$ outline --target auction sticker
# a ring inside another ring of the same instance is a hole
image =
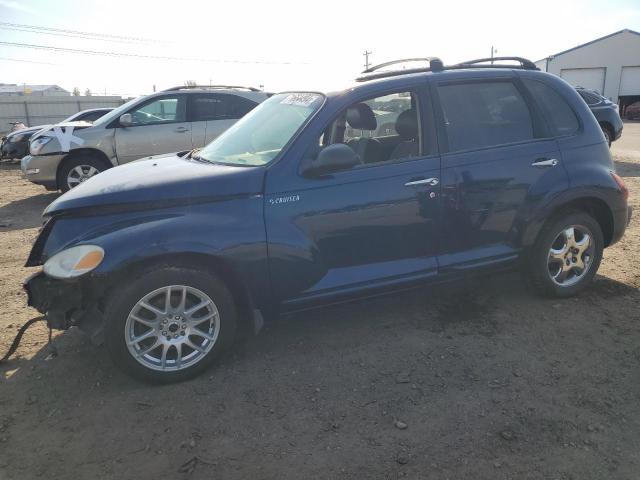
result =
[[[293,93],[287,95],[280,103],[282,104],[308,107],[315,101],[319,99],[321,95],[310,93]]]

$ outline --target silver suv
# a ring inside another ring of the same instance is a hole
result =
[[[27,179],[50,190],[68,190],[103,170],[147,156],[189,150],[202,147],[214,139],[270,95],[256,88],[224,86],[177,87],[132,100],[99,119],[92,126],[82,122],[62,123],[37,133],[31,138],[30,153],[21,162],[22,170]]]

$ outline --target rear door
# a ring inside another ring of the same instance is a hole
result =
[[[186,117],[186,99],[184,94],[168,94],[161,97],[155,97],[135,107],[127,113],[132,114],[133,124],[127,127],[117,126],[115,134],[116,153],[119,163],[124,163],[147,156],[192,149],[191,124]]]
[[[435,102],[441,106],[439,124],[441,142],[444,151],[442,155],[442,249],[439,256],[440,271],[444,274],[479,266],[514,260],[519,252],[523,230],[539,203],[567,186],[567,176],[560,163],[561,157],[555,140],[547,135],[545,124],[526,90],[516,77],[486,79],[439,81],[435,89]]]
[[[243,116],[258,104],[241,96],[221,93],[202,93],[189,95],[189,117],[192,122],[192,140],[195,148],[201,147],[211,142]]]

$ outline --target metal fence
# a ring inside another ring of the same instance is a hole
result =
[[[29,126],[43,125],[57,123],[77,112],[91,108],[116,107],[123,104],[126,100],[116,96],[80,96],[48,97],[44,96],[36,97],[0,97],[0,132],[8,132],[11,128],[10,122],[22,122]]]

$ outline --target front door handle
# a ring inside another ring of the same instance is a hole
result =
[[[531,166],[538,167],[553,167],[555,166],[560,162],[556,159],[538,159],[531,164]]]
[[[403,185],[407,186],[413,186],[424,185],[435,186],[439,184],[439,179],[437,178],[430,178],[426,179],[422,179],[411,181],[408,182]]]
[[[187,132],[189,129],[185,127],[177,127],[175,130],[175,132],[182,133]]]

